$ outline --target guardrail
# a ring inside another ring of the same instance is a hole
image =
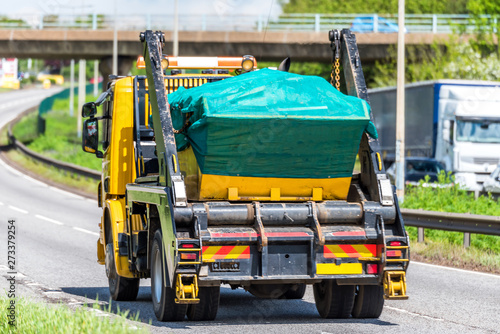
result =
[[[14,148],[18,149],[22,153],[32,159],[42,163],[48,166],[57,168],[65,171],[71,173],[96,180],[100,180],[101,176],[100,172],[87,168],[69,163],[64,162],[49,158],[40,154],[29,149],[22,143],[16,139],[12,132],[12,127],[23,117],[29,113],[37,111],[38,106],[27,110],[21,114],[8,124],[8,136],[10,145]]]
[[[500,236],[500,216],[491,216],[468,214],[443,212],[429,211],[410,209],[401,209],[405,225],[418,227],[418,242],[424,242],[424,228],[461,232],[464,232],[464,247],[470,247],[470,233]]]
[[[350,28],[356,32],[397,32],[397,14],[316,14],[312,13],[296,14],[283,14],[278,17],[269,19],[267,15],[243,15],[238,13],[229,15],[179,15],[179,31],[235,31],[244,32],[255,31],[259,32],[267,30],[278,31],[310,31],[317,32],[335,29]],[[115,22],[118,30],[137,30],[152,29],[173,31],[174,15],[120,15],[116,17],[94,13],[86,15],[21,15],[6,17],[0,22],[0,29],[74,29],[97,30],[114,30]],[[410,33],[431,33],[474,32],[479,23],[485,29],[496,32],[498,17],[491,15],[472,16],[457,14],[406,14],[405,18],[406,30]]]
[[[500,236],[500,216],[491,216],[468,214],[441,212],[410,209],[401,209],[405,225],[418,227],[418,242],[424,242],[424,228],[452,231],[464,233],[464,246],[469,248],[471,240],[470,233]],[[23,117],[29,113],[35,111],[36,107],[24,112],[14,119],[8,126],[8,131],[9,141],[13,148],[17,149],[22,153],[31,158],[47,165],[72,173],[97,180],[102,176],[100,172],[76,165],[55,160],[44,156],[29,149],[23,144],[16,139],[12,133],[12,127]]]

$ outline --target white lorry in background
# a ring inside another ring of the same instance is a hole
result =
[[[408,156],[424,156],[434,158],[444,164],[447,170],[454,173],[456,182],[461,184],[469,191],[483,191],[483,183],[500,162],[500,83],[494,82],[455,80],[440,80],[406,85],[405,113],[406,117],[406,151]],[[369,90],[372,107],[381,117],[376,118],[375,122],[380,134],[381,149],[385,160],[389,162],[394,156],[395,139],[396,89],[391,88]]]

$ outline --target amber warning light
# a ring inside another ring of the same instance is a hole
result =
[[[174,57],[164,56],[162,60],[162,67],[172,69],[229,69],[227,70],[243,69],[243,71],[249,71],[257,69],[257,62],[253,56],[249,55],[246,55],[242,57]],[[145,61],[143,56],[138,56],[136,67],[139,69],[145,69]]]

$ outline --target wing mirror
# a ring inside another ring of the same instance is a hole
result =
[[[97,106],[95,102],[88,102],[83,105],[81,113],[82,113],[82,117],[86,118],[95,116],[97,112]]]
[[[89,153],[93,153],[99,158],[103,158],[103,153],[98,150],[98,142],[99,144],[98,135],[98,118],[91,118],[86,120],[85,121],[83,126],[82,139],[82,147],[84,151]]]

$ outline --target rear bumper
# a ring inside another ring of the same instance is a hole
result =
[[[291,229],[267,228],[266,233],[268,242],[267,246],[259,250],[259,234],[252,228],[241,228],[237,231],[229,232],[221,232],[219,228],[209,228],[210,233],[214,238],[207,237],[203,243],[202,252],[202,259],[199,272],[199,285],[207,285],[225,283],[243,285],[265,283],[307,283],[311,284],[326,279],[337,279],[340,284],[380,284],[382,280],[381,250],[383,246],[374,239],[368,239],[364,230],[359,226],[347,226],[332,226],[333,231],[327,228],[323,229],[325,233],[325,245],[318,245],[315,241],[314,233],[311,229],[295,227]],[[368,274],[367,265],[375,265],[377,272]]]
[[[318,275],[315,278],[303,275],[291,276],[272,276],[262,277],[236,276],[210,276],[206,277],[198,276],[199,286],[217,286],[223,283],[228,284],[240,285],[242,286],[254,284],[296,284],[300,283],[309,284],[317,283],[325,279],[335,279],[339,285],[377,285],[381,284],[381,277],[378,275]]]

